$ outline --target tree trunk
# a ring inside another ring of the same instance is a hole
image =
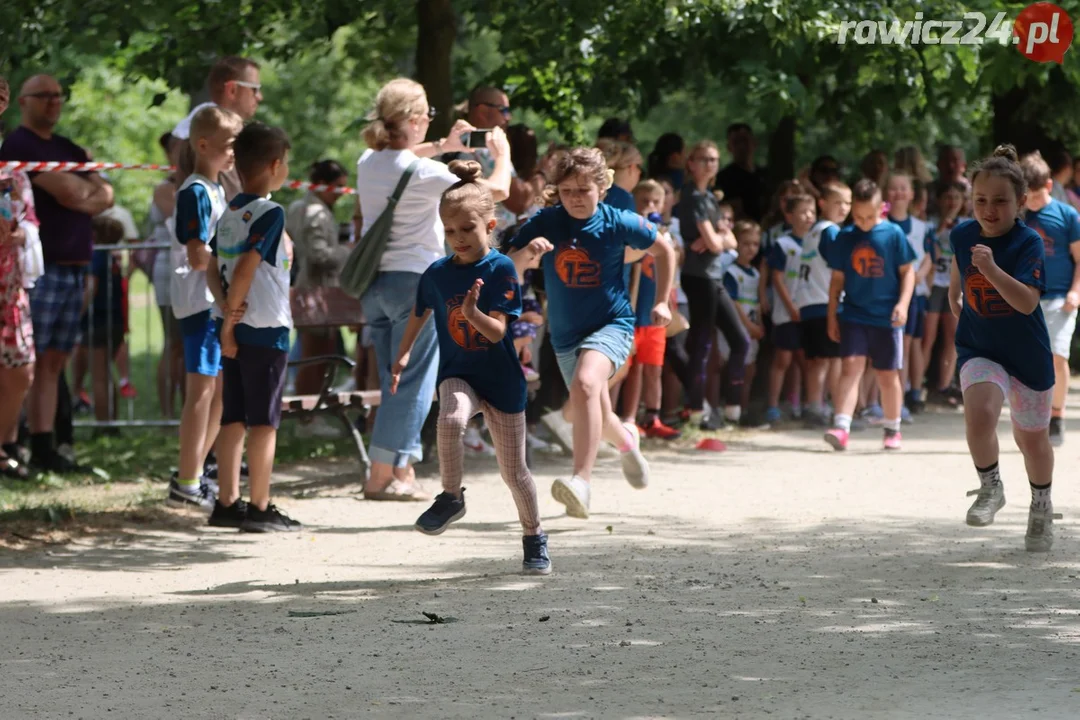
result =
[[[783,181],[796,177],[795,161],[796,157],[796,139],[797,121],[794,116],[787,115],[782,118],[770,137],[768,147],[767,155],[769,188],[770,194]]]
[[[416,78],[425,88],[430,104],[437,109],[438,114],[431,124],[428,135],[428,139],[437,139],[445,136],[453,123],[453,92],[451,74],[451,55],[456,36],[456,20],[451,0],[417,0],[417,16],[418,28],[416,54]]]

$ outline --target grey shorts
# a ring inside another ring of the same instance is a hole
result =
[[[931,290],[927,308],[927,312],[932,313],[944,313],[951,312],[948,301],[948,287],[934,286]]]

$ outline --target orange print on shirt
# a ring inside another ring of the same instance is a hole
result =
[[[475,329],[464,316],[461,306],[464,298],[462,294],[446,302],[447,312],[447,331],[451,338],[462,348],[467,351],[474,351],[485,350],[491,347],[490,341]]]
[[[643,276],[648,278],[651,280],[655,280],[655,258],[651,255],[646,254],[641,262],[641,272]]]
[[[600,286],[600,266],[598,262],[592,261],[587,251],[581,248],[572,245],[564,246],[558,250],[554,263],[557,275],[567,288],[593,288]]]
[[[852,267],[859,276],[866,278],[879,278],[884,277],[884,260],[878,255],[873,247],[867,243],[859,244],[853,251],[851,258]]]
[[[1052,238],[1048,237],[1039,224],[1035,224],[1028,227],[1032,227],[1043,240],[1044,248],[1044,255],[1048,258],[1054,256],[1055,252],[1055,246]]]
[[[983,317],[1002,317],[1011,315],[1016,312],[1002,297],[999,292],[985,276],[972,266],[967,269],[963,282],[965,303],[977,314]]]

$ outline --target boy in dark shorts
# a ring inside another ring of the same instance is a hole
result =
[[[208,283],[223,319],[221,329],[223,405],[218,447],[220,494],[209,523],[230,526],[239,504],[239,478],[246,431],[251,431],[248,446],[250,497],[238,528],[246,532],[297,531],[301,525],[270,503],[270,485],[285,379],[292,319],[289,298],[292,251],[284,234],[285,214],[283,207],[267,199],[270,192],[280,189],[288,174],[289,140],[282,130],[253,122],[238,134],[233,147],[243,191],[232,200],[219,220],[213,246],[214,260],[208,272]]]
[[[900,227],[882,219],[882,194],[876,184],[866,178],[856,183],[852,193],[852,225],[842,229],[827,254],[828,265],[833,271],[827,311],[828,335],[835,342],[839,342],[842,365],[833,428],[825,434],[825,441],[836,450],[845,450],[867,356],[875,370],[885,413],[884,450],[899,450],[901,445],[900,428],[903,390],[899,372],[903,365],[903,332],[914,287],[914,251]],[[838,315],[841,293],[844,293],[842,321]]]

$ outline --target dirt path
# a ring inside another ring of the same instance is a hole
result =
[[[1050,557],[1027,555],[1022,546],[1029,492],[1008,431],[1002,432],[1003,470],[1009,503],[990,529],[965,527],[966,492],[977,484],[964,446],[959,416],[934,415],[905,430],[905,451],[883,456],[877,432],[858,433],[848,454],[833,454],[812,431],[748,434],[725,454],[652,453],[653,481],[648,491],[633,491],[610,466],[597,479],[590,522],[568,520],[547,492],[562,463],[550,461],[537,471],[555,573],[545,580],[517,576],[521,551],[511,498],[488,461],[476,461],[468,479],[469,515],[442,537],[430,538],[411,530],[419,507],[358,501],[350,494],[348,465],[290,469],[283,504],[308,526],[297,536],[254,537],[205,529],[152,529],[85,539],[66,547],[0,553],[0,718],[25,718],[756,718],[1075,718],[1080,716],[1080,567],[1073,528],[1080,511],[1080,491],[1073,480],[1080,435],[1074,435],[1058,457],[1057,509],[1066,515]],[[454,619],[443,625],[424,625],[423,611]]]

